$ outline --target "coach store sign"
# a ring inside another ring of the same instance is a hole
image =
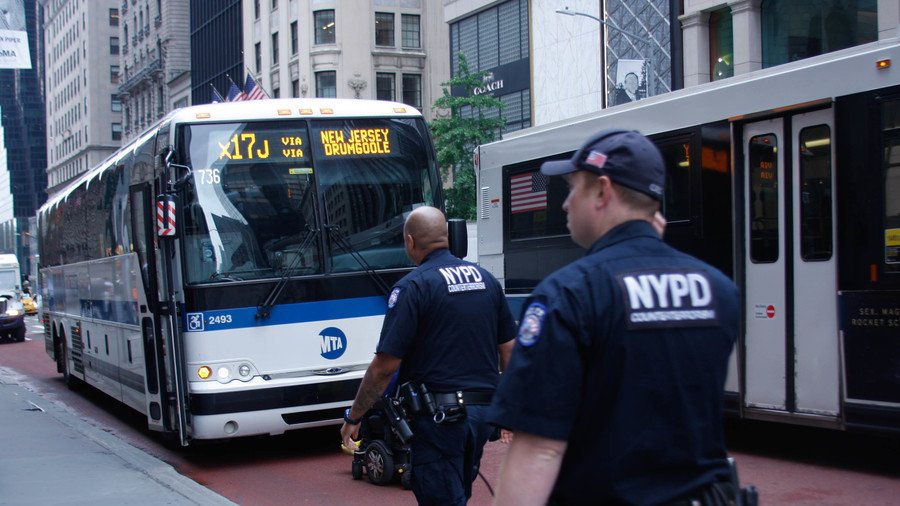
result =
[[[487,71],[486,75],[483,78],[483,85],[473,88],[472,95],[489,95],[497,97],[520,91],[529,89],[530,83],[530,70],[529,59],[526,58],[518,61],[496,67]],[[451,91],[453,96],[464,96],[465,90],[459,86],[454,86]]]

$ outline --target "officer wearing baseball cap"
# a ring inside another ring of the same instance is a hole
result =
[[[737,492],[731,487],[721,422],[727,363],[738,332],[738,292],[732,281],[715,268],[664,243],[651,223],[664,198],[665,164],[656,146],[639,132],[607,129],[590,138],[569,160],[545,162],[540,169],[545,175],[563,175],[569,184],[569,194],[563,205],[573,241],[589,251],[582,258],[553,273],[539,284],[524,306],[513,355],[492,402],[488,420],[499,426],[516,431],[502,466],[495,504],[693,504],[721,504]]]

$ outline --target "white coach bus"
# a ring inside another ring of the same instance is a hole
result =
[[[729,411],[744,417],[854,430],[900,431],[900,84],[900,41],[892,38],[658,96],[565,121],[516,132],[476,150],[479,174],[478,261],[501,280],[508,295],[528,294],[543,277],[584,253],[569,240],[562,204],[568,192],[561,178],[544,178],[537,170],[545,160],[568,158],[590,135],[604,128],[636,129],[653,138],[667,162],[667,187],[664,212],[668,220],[666,241],[707,261],[733,277],[743,296],[742,334],[733,357],[727,384]]]
[[[403,248],[402,228],[405,216],[418,205],[442,205],[441,182],[427,125],[418,111],[399,103],[358,100],[288,99],[201,105],[177,110],[51,198],[39,211],[41,276],[46,349],[68,382],[85,382],[145,414],[150,429],[175,435],[184,446],[191,440],[280,433],[291,429],[339,422],[353,398],[376,345],[386,304],[386,288],[413,268]]]

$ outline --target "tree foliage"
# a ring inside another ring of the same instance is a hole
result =
[[[458,59],[459,72],[447,82],[442,83],[443,95],[434,102],[431,109],[441,109],[450,112],[448,117],[434,119],[430,125],[439,164],[445,181],[453,180],[452,188],[445,189],[446,205],[448,218],[476,219],[476,180],[472,157],[474,148],[480,144],[494,140],[506,122],[499,114],[504,102],[497,98],[486,94],[474,94],[473,89],[484,85],[484,77],[488,72],[472,72],[463,54],[459,52]],[[451,95],[451,90],[458,90],[458,96]]]

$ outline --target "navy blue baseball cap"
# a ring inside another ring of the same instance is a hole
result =
[[[610,129],[601,131],[589,139],[584,144],[570,159],[544,162],[541,166],[541,172],[549,176],[566,174],[581,170],[586,170],[601,175],[606,175],[615,183],[649,195],[661,202],[664,196],[665,180],[665,168],[663,159],[658,149],[648,138],[636,131]]]

